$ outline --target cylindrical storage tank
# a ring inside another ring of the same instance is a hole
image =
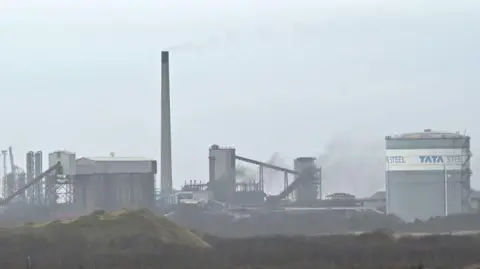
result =
[[[311,203],[317,201],[318,189],[320,185],[319,178],[316,173],[312,174],[312,178],[306,180],[301,184],[298,187],[295,191],[296,203]],[[309,169],[317,169],[315,162],[315,158],[309,157],[299,157],[294,160],[294,171],[301,173],[303,171]],[[294,179],[298,179],[298,174]]]
[[[43,171],[43,155],[42,151],[37,151],[34,155],[34,169],[35,177],[36,177],[40,176]],[[34,185],[34,203],[41,204],[44,200],[44,193],[43,188],[44,180],[43,178],[40,182]]]
[[[33,180],[35,176],[35,170],[34,163],[35,165],[34,157],[34,153],[33,151],[29,151],[26,156],[26,181],[29,182]],[[33,190],[35,189],[33,188],[28,188],[22,196],[21,195],[22,199],[25,199],[25,195],[28,203],[32,203],[34,202],[33,198],[34,194]],[[18,188],[22,188],[25,184],[25,182],[23,182],[19,181],[17,186]]]
[[[412,133],[386,137],[386,208],[388,214],[394,214],[406,221],[425,220],[434,217],[457,213],[470,212],[469,200],[470,190],[470,137],[455,133],[433,132],[427,128],[424,132]]]
[[[209,150],[210,168],[210,174],[209,183],[210,187],[214,194],[214,199],[223,202],[230,202],[230,201],[234,194],[236,186],[236,153],[235,148],[230,148],[220,147],[217,145],[212,145]]]

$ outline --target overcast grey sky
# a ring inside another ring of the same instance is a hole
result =
[[[13,146],[19,163],[23,163],[25,151],[65,149],[77,152],[78,156],[101,156],[113,151],[120,155],[159,158],[160,66],[160,50],[171,48],[171,73],[174,179],[176,187],[185,180],[206,178],[208,147],[213,143],[235,146],[239,154],[266,161],[275,151],[289,164],[295,156],[320,155],[335,136],[353,137],[358,133],[364,142],[383,144],[384,135],[430,128],[449,131],[467,130],[472,137],[473,152],[480,152],[476,142],[480,135],[478,98],[480,47],[480,1],[410,0],[395,1],[369,0],[309,1],[263,0],[198,1],[176,0],[99,1],[85,0],[7,1],[0,2],[0,78],[2,122],[1,147]],[[382,178],[326,178],[329,191],[344,190],[364,195],[383,187]],[[379,159],[377,153],[364,152],[363,158]],[[362,151],[367,151],[366,143],[361,141]]]

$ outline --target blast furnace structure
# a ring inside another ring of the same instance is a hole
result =
[[[215,195],[215,199],[225,202],[230,203],[233,196],[235,192],[236,184],[236,153],[235,148],[221,147],[217,145],[212,145],[209,150],[209,181],[210,187]]]
[[[470,208],[469,198],[470,194],[470,177],[471,173],[470,166],[470,137],[456,133],[434,132],[426,128],[423,132],[405,134],[386,137],[386,179],[387,203],[386,208],[388,214],[394,214],[407,221],[414,221],[415,219],[426,220],[433,217],[444,216],[451,214],[469,212]]]
[[[308,180],[302,181],[302,184],[300,184],[295,191],[296,202],[302,204],[312,204],[322,197],[321,182],[321,172],[316,172],[311,174],[312,178]],[[299,157],[294,160],[294,170],[300,173],[306,169],[312,169],[317,171],[318,169],[315,163],[316,159],[311,157]],[[301,176],[299,174],[294,177],[297,179]]]

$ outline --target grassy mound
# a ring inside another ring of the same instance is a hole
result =
[[[40,239],[43,241],[52,245],[71,245],[82,246],[89,250],[97,252],[106,252],[119,250],[134,251],[150,251],[161,248],[164,245],[174,245],[198,248],[210,248],[209,244],[187,229],[179,226],[165,218],[156,216],[145,208],[144,210],[124,211],[109,213],[102,211],[96,211],[90,214],[68,221],[55,221],[43,224],[33,224],[16,228],[0,230],[0,239],[9,239],[10,242],[28,238]]]

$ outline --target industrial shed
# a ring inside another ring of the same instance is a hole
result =
[[[97,209],[101,209],[109,211],[116,210],[123,208],[133,209],[142,208],[152,208],[155,204],[155,177],[157,165],[155,160],[144,158],[106,157],[84,157],[76,160],[76,170],[74,191],[75,193],[77,207],[81,211],[86,212],[90,212]]]

